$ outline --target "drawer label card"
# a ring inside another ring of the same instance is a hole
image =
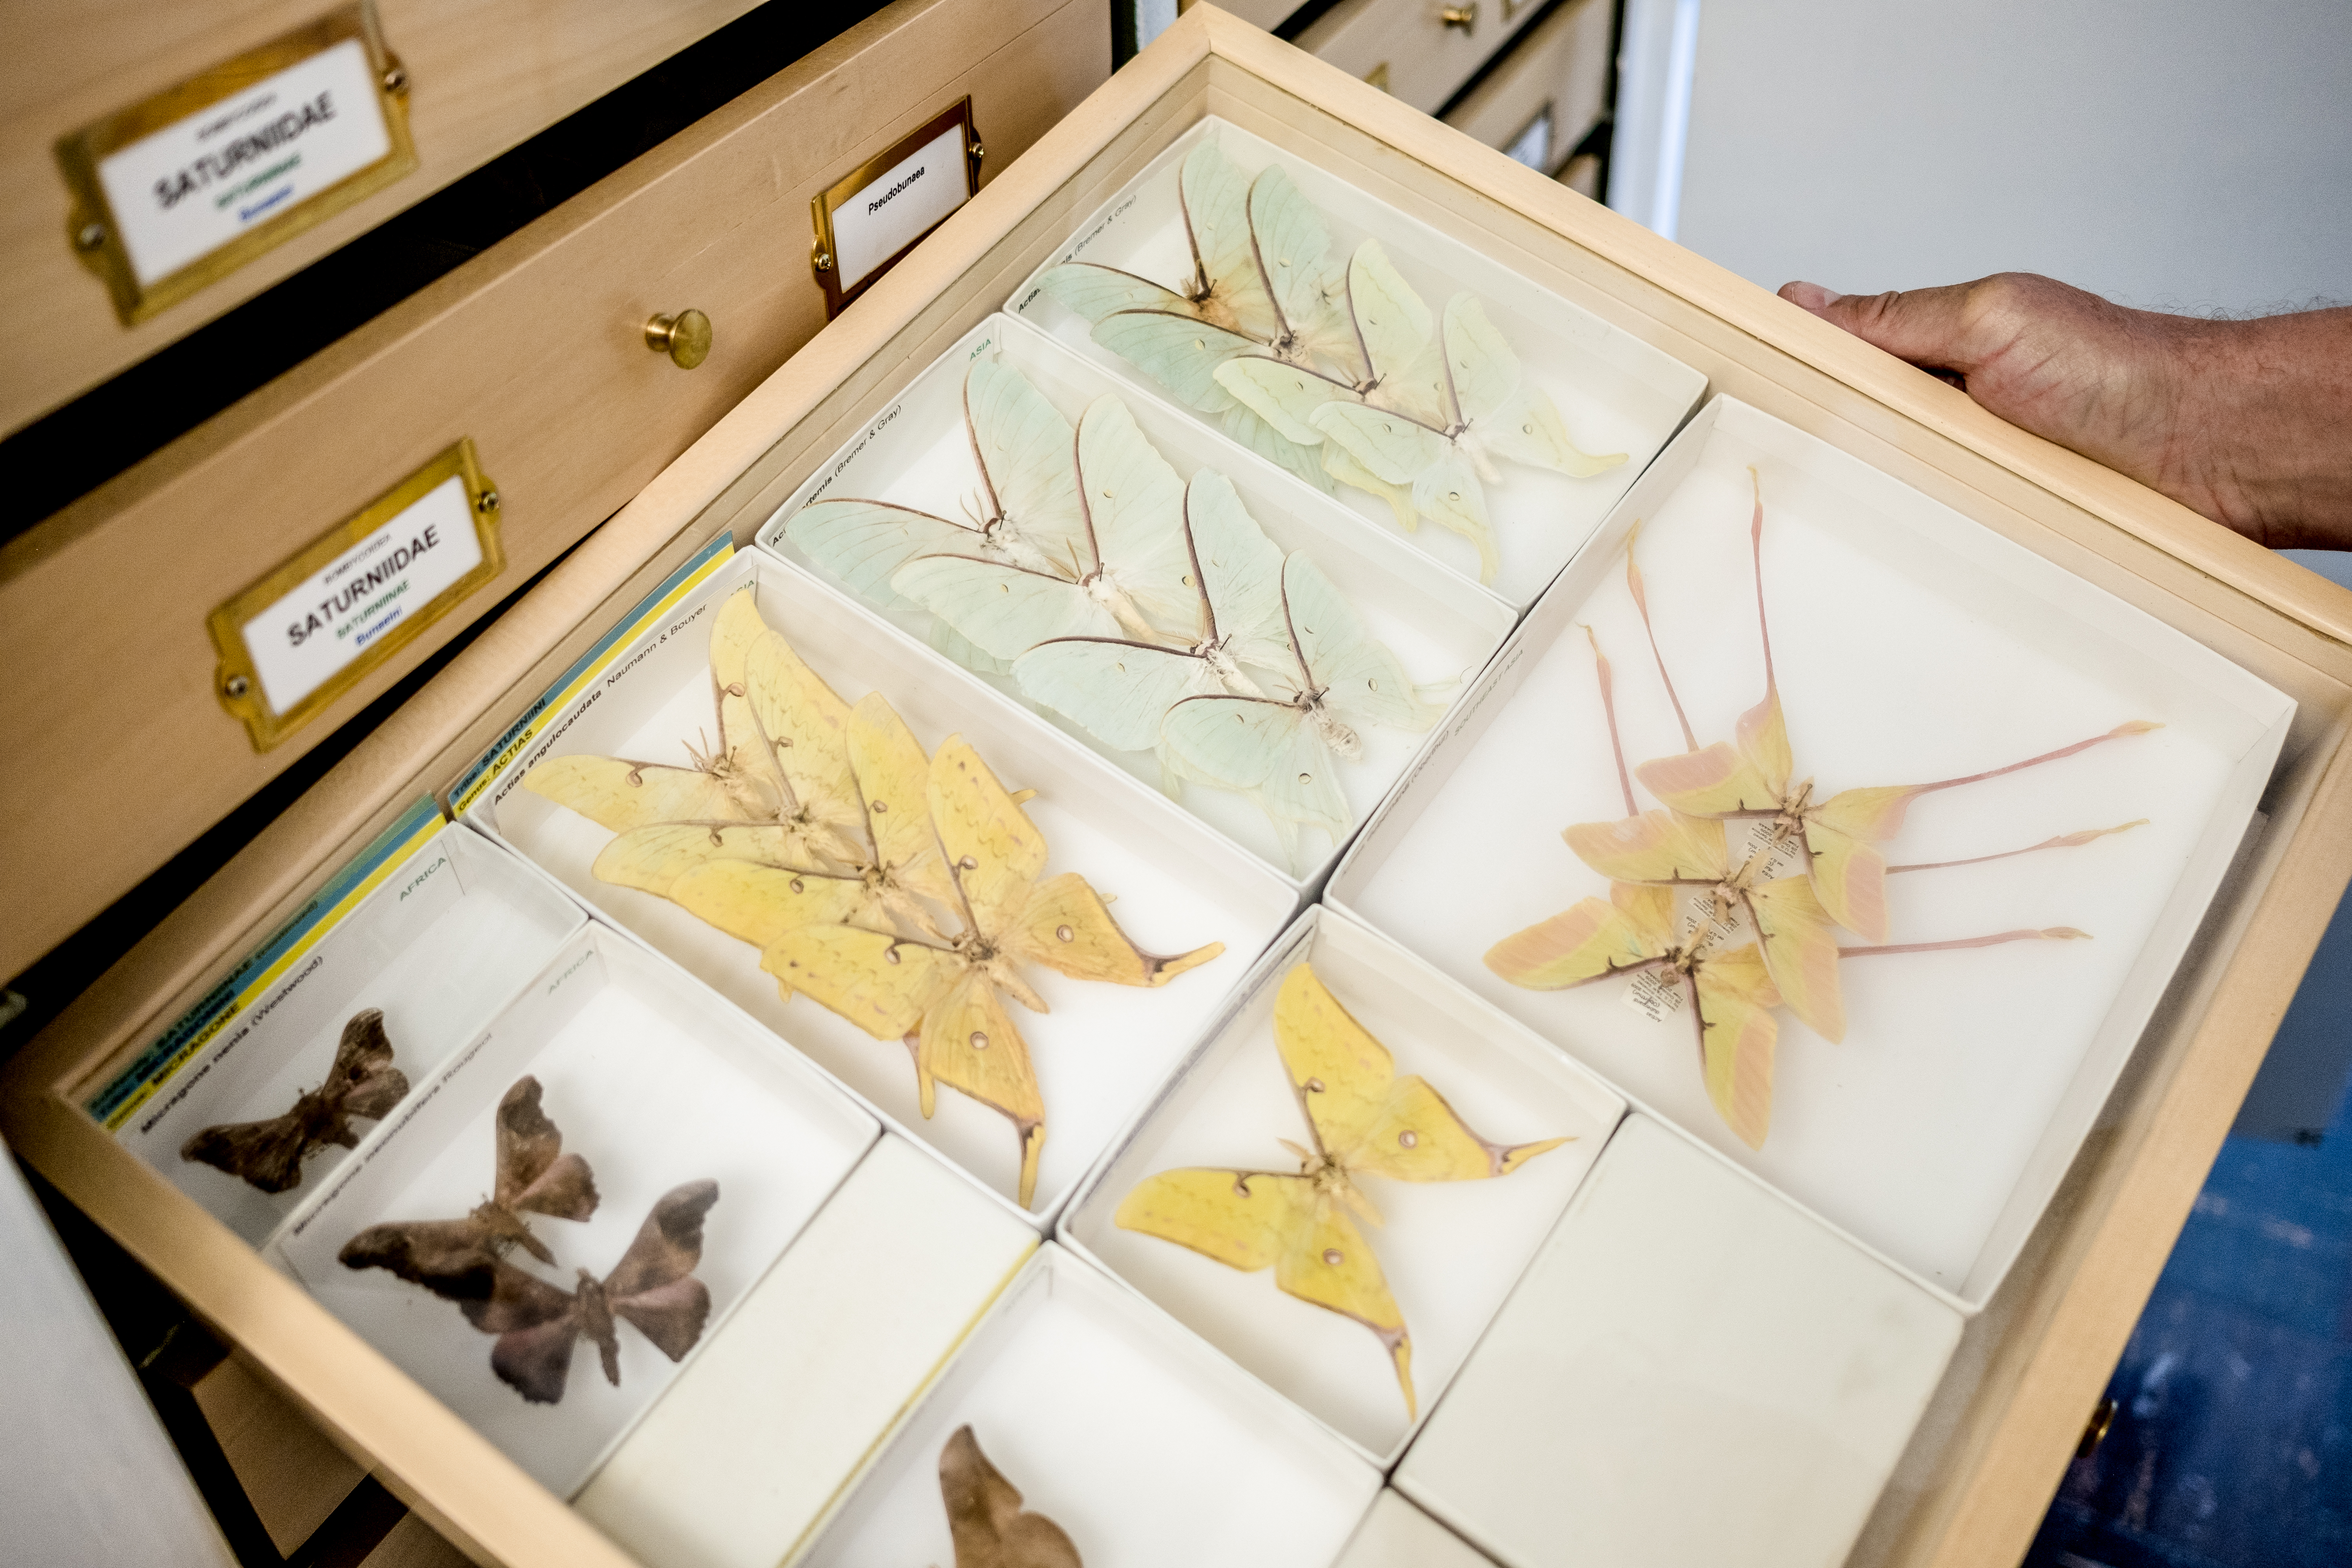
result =
[[[100,121],[58,143],[58,158],[77,198],[72,243],[108,281],[125,322],[142,320],[417,166],[405,120],[405,80],[375,36],[372,7],[353,4]]]
[[[814,197],[812,204],[815,237],[812,268],[826,298],[828,316],[835,315],[918,242],[977,193],[982,153],[968,97]]]
[[[497,574],[503,563],[497,532],[499,498],[479,469],[469,440],[461,441],[212,614],[209,628],[219,657],[218,690],[223,705],[247,723],[257,750],[267,750]]]

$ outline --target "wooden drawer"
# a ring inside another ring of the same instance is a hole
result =
[[[608,1543],[97,1127],[66,1093],[173,1016],[423,791],[442,789],[607,627],[698,548],[725,533],[743,543],[799,483],[1066,240],[1076,224],[1207,113],[1282,143],[1705,373],[1715,387],[1796,426],[2188,635],[2289,694],[2300,706],[2257,827],[2127,1072],[2008,1282],[1971,1327],[1855,1561],[1942,1568],[2014,1562],[2021,1555],[2352,867],[2352,595],[2085,459],[2020,434],[1950,389],[1331,68],[1203,5],[1189,14],[831,327],[749,394],[582,547],[21,1053],[0,1080],[0,1123],[16,1150],[97,1219],[331,1433],[483,1562],[617,1563]]]
[[[323,0],[237,0],[197,5],[114,0],[98,5],[40,0],[10,8],[8,49],[0,52],[0,169],[24,195],[0,222],[0,269],[47,329],[0,347],[0,435],[12,431],[222,313],[748,10],[757,0],[553,0],[541,5],[511,0],[380,0],[383,37],[408,76],[407,103],[418,168],[147,321],[121,326],[102,282],[85,268],[68,242],[68,197],[52,150],[61,136],[306,23],[331,8]]]
[[[17,674],[0,710],[17,763],[0,809],[0,883],[25,892],[0,938],[0,973],[15,973],[160,864],[480,614],[603,521],[823,325],[823,298],[809,270],[809,198],[845,172],[969,93],[989,153],[982,177],[991,180],[1108,72],[1108,11],[1088,0],[901,0],[0,549],[0,659]],[[258,752],[216,696],[208,612],[461,437],[470,437],[502,499],[505,573],[272,751]],[[646,321],[689,307],[714,322],[709,359],[688,373],[646,346]],[[155,755],[173,758],[171,789],[111,793]]]
[[[1522,36],[1487,78],[1444,118],[1446,123],[1546,173],[1556,174],[1606,110],[1612,72],[1613,7],[1605,0],[1574,0]]]
[[[1426,113],[1435,112],[1541,9],[1541,0],[1467,0],[1460,5],[1443,5],[1434,0],[1344,0],[1298,35],[1297,47],[1385,89],[1401,101]]]

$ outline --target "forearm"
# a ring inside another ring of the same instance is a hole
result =
[[[2177,349],[2161,373],[2176,380],[2178,416],[2147,482],[2270,547],[2352,549],[2352,309],[2336,309],[2247,321],[2205,321],[2167,317]]]

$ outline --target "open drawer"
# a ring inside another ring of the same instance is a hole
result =
[[[1214,117],[1486,258],[1593,322],[1699,373],[1712,394],[1736,400],[2163,626],[2294,700],[2294,720],[2258,800],[2258,822],[2007,1277],[1974,1317],[1853,1559],[1919,1567],[2012,1562],[2021,1554],[2352,868],[2352,596],[2123,479],[1993,420],[1963,396],[1324,64],[1200,5],[1086,102],[716,426],[12,1063],[0,1108],[11,1145],[132,1251],[344,1445],[481,1562],[619,1563],[618,1550],[115,1142],[79,1106],[88,1082],[151,1039],[424,791],[443,790],[530,712],[635,606],[722,534],[746,547],[820,469],[1071,241],[1082,224],[1207,117]]]

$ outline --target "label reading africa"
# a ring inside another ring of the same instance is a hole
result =
[[[482,548],[463,477],[454,474],[244,624],[240,630],[270,709],[282,715],[350,664],[405,618],[418,614],[483,562]]]
[[[243,234],[392,154],[393,144],[365,46],[358,39],[347,39],[121,149],[99,163],[97,174],[138,282],[150,287]]]

